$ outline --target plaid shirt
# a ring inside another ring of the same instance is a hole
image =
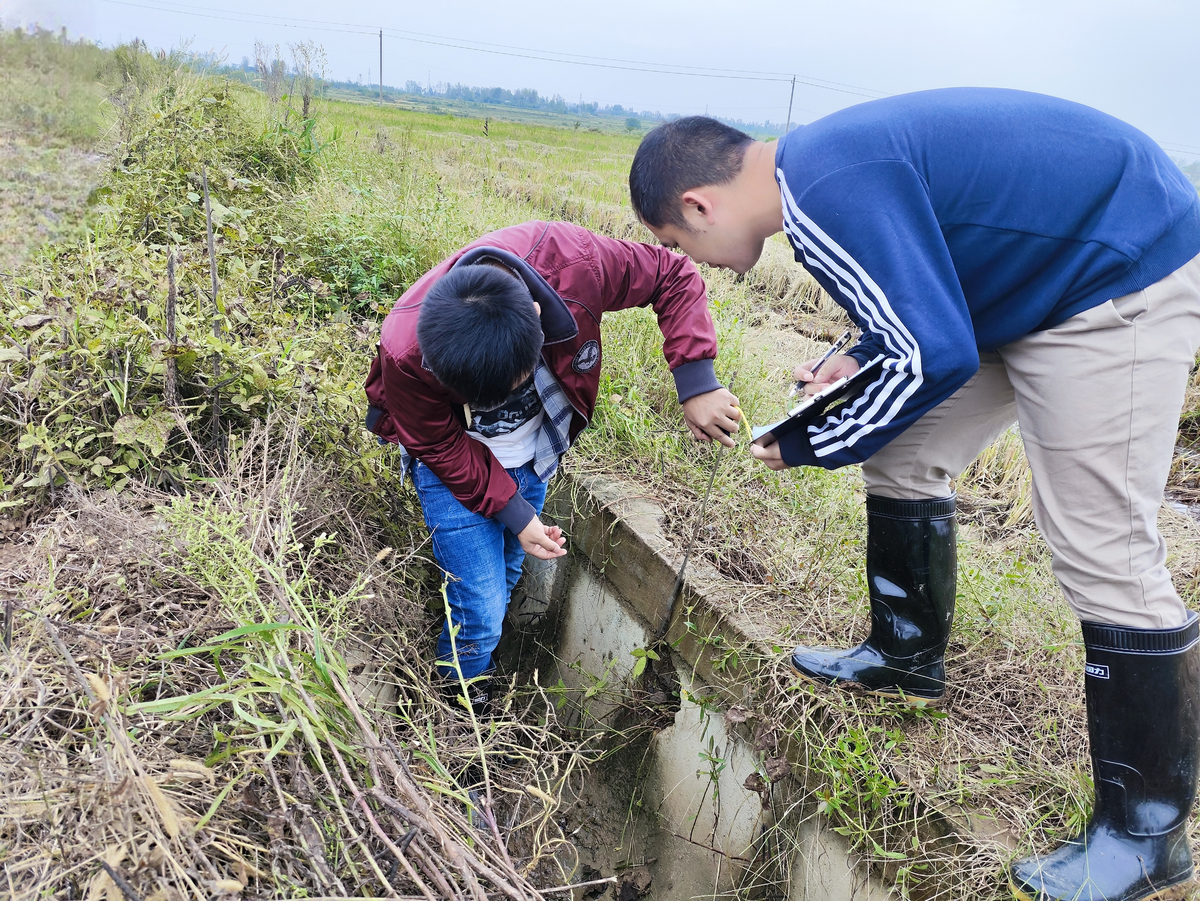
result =
[[[570,446],[569,431],[574,411],[561,385],[548,366],[540,360],[535,375],[535,384],[544,409],[544,418],[538,434],[534,459],[534,471],[544,483],[557,471],[561,457]]]
[[[561,385],[545,362],[540,359],[535,374],[535,386],[543,406],[544,418],[537,436],[535,454],[533,459],[535,473],[544,482],[549,480],[558,469],[560,459],[570,446],[569,431],[574,411]],[[407,475],[415,461],[402,445],[398,445],[401,456],[401,468],[402,478]]]

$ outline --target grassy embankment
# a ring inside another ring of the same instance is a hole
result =
[[[8,891],[18,898],[136,895],[148,899],[199,898],[243,892],[253,897],[386,896],[532,898],[571,875],[570,849],[551,815],[585,748],[561,741],[550,720],[509,715],[482,725],[443,704],[427,683],[433,618],[421,608],[422,537],[412,499],[392,479],[383,451],[361,434],[359,386],[372,345],[371,325],[339,310],[342,305],[374,311],[375,301],[431,262],[444,228],[468,229],[431,174],[400,160],[388,171],[411,197],[410,218],[360,216],[347,197],[370,196],[368,180],[334,183],[348,172],[327,143],[335,129],[268,105],[256,94],[124,47],[98,61],[110,106],[105,152],[113,168],[93,197],[86,236],[48,247],[3,285],[0,455],[5,461],[1,503],[10,527],[0,577],[13,628],[0,662],[5,671],[0,726],[6,771],[0,803],[0,851]],[[380,668],[376,688],[392,699],[360,704],[353,692],[366,662]],[[207,252],[206,186],[214,223],[219,292],[214,298]],[[483,772],[484,787],[472,797],[462,777]],[[94,68],[79,87],[97,90]]]
[[[20,260],[48,240],[65,238],[80,222],[70,214],[81,204],[97,175],[101,157],[89,152],[100,132],[102,92],[92,77],[103,55],[97,48],[77,46],[64,47],[57,42],[4,40],[0,44],[0,71],[21,74],[0,81],[0,205],[0,272],[9,273]]]
[[[628,211],[623,178],[637,139],[492,121],[487,138],[476,121],[327,102],[312,125],[254,95],[128,52],[107,64],[113,170],[95,199],[87,237],[43,252],[5,292],[1,436],[5,511],[20,518],[37,550],[25,559],[11,654],[5,734],[20,735],[0,837],[19,896],[36,897],[36,885],[105,884],[98,857],[163,897],[202,893],[205,880],[232,879],[263,897],[360,889],[382,894],[395,862],[402,893],[421,882],[468,896],[489,872],[525,897],[527,878],[544,886],[563,877],[552,802],[521,786],[557,796],[579,759],[556,731],[507,719],[476,734],[428,698],[424,681],[432,618],[422,614],[421,531],[412,496],[391,478],[388,455],[361,434],[359,384],[373,348],[379,311],[429,264],[487,230],[527,219],[563,217],[614,237],[646,237]],[[1076,632],[1029,521],[1027,477],[1015,437],[993,447],[959,486],[965,502],[959,612],[950,665],[954,684],[947,716],[797,686],[779,671],[747,700],[766,728],[790,728],[813,766],[805,798],[918,897],[1002,897],[996,873],[1015,843],[1040,847],[1078,826],[1089,805]],[[865,596],[860,569],[863,520],[855,472],[767,472],[739,451],[722,464],[699,551],[745,588],[739,613],[776,640],[843,643],[862,631]],[[605,379],[597,419],[570,457],[570,468],[631,478],[663,502],[675,535],[687,533],[712,452],[684,437],[652,316],[636,310],[606,320]],[[751,421],[768,420],[779,409],[788,362],[757,354],[787,328],[797,355],[840,328],[838,315],[777,244],[746,279],[706,272],[723,346],[719,372],[732,376]],[[456,775],[477,748],[528,747],[515,765],[485,753],[506,842],[476,845],[459,809]],[[398,672],[402,717],[358,710],[348,695],[353,666],[344,662],[367,616],[388,636],[366,636]],[[998,822],[1000,840],[963,849],[912,840],[927,805],[976,809]],[[222,304],[215,316],[206,254],[202,172],[208,167]],[[177,247],[177,338],[167,340],[167,256]],[[403,748],[414,788],[387,772],[375,739]],[[389,803],[420,815],[412,852],[389,856],[385,836],[405,836],[408,822]],[[1186,543],[1175,543],[1181,590],[1195,598],[1195,562]],[[168,360],[176,362],[181,392],[174,406],[163,395]],[[55,798],[69,796],[90,815],[69,823]]]

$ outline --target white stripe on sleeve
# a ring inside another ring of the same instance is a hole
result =
[[[860,397],[823,423],[809,427],[809,437],[816,456],[824,457],[851,446],[864,436],[890,423],[900,412],[904,404],[924,382],[920,349],[917,341],[892,307],[886,295],[855,259],[800,209],[788,187],[782,170],[777,170],[783,204],[785,230],[793,246],[801,252],[806,267],[823,273],[838,287],[843,298],[884,344],[895,358],[885,361],[882,374]]]

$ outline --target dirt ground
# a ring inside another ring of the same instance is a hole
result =
[[[35,140],[0,135],[0,273],[11,273],[46,243],[67,237],[73,232],[82,229],[88,195],[100,179],[104,160],[100,154],[71,147],[44,146]]]

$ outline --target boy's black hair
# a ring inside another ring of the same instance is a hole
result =
[[[480,408],[496,407],[508,398],[515,387],[536,368],[543,342],[541,324],[528,289],[517,276],[487,263],[454,267],[433,284],[422,302],[416,332],[425,362],[442,384],[465,399],[470,406]]]
[[[690,116],[656,126],[643,138],[633,160],[629,178],[631,201],[636,214],[643,223],[655,227],[671,224],[691,231],[682,213],[681,196],[685,192],[702,186],[724,184],[736,177],[741,170],[746,148],[753,140],[748,134],[708,117]]]

